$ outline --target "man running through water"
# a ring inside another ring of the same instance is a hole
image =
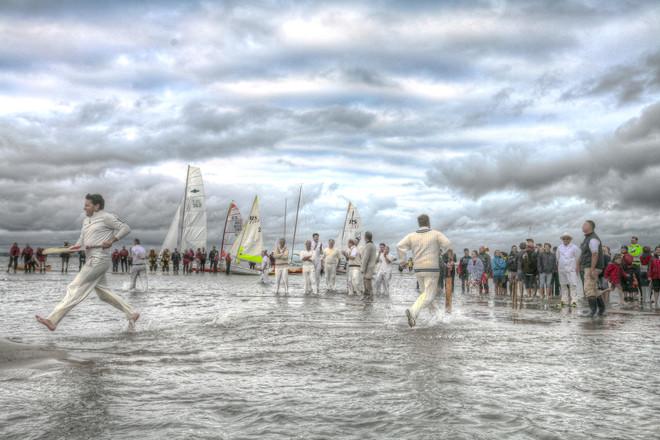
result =
[[[413,255],[415,274],[420,287],[420,295],[411,308],[405,310],[410,327],[414,327],[418,316],[421,310],[427,307],[434,312],[438,309],[433,303],[437,291],[440,272],[440,255],[450,246],[450,242],[446,236],[440,232],[431,229],[429,215],[423,214],[418,217],[419,230],[407,235],[398,245],[399,260],[404,262],[407,252],[411,251]]]
[[[46,319],[37,314],[36,319],[50,330],[54,331],[62,318],[74,307],[88,296],[91,291],[95,290],[100,299],[108,303],[124,313],[129,322],[129,326],[133,327],[140,315],[120,297],[116,295],[109,289],[106,279],[106,273],[111,265],[109,250],[114,243],[127,235],[130,231],[130,227],[116,216],[104,211],[104,198],[99,194],[86,194],[84,208],[86,216],[83,222],[80,238],[71,250],[81,249],[89,253],[87,262],[72,282],[68,285],[66,295]]]

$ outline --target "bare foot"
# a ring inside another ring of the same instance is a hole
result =
[[[140,313],[139,312],[135,312],[130,316],[129,321],[134,324],[139,318],[140,317]]]
[[[56,327],[50,320],[43,318],[38,315],[35,316],[37,321],[45,326],[51,331],[55,331]]]

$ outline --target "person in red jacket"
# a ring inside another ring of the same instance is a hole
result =
[[[39,272],[41,273],[45,273],[46,271],[46,262],[47,256],[43,254],[43,248],[37,248],[36,254],[36,258],[39,266]]]
[[[127,250],[125,246],[123,246],[121,250],[119,252],[121,267],[121,272],[123,273],[128,271],[129,270],[128,263],[129,251]]]
[[[21,253],[24,263],[24,269],[25,273],[27,273],[31,271],[32,265],[32,259],[34,252],[32,248],[31,248],[29,244],[26,244],[26,246]]]
[[[628,252],[628,248],[626,246],[622,246],[621,248],[622,264],[626,266],[630,266],[633,265],[634,259],[634,257]]]
[[[633,257],[627,252],[623,252],[622,248],[622,258],[621,267],[624,275],[621,278],[621,284],[624,295],[624,302],[631,302],[635,301],[635,296],[638,292],[639,280],[637,277],[635,268],[633,264]]]
[[[616,254],[613,259],[608,265],[604,273],[604,277],[610,284],[611,289],[616,292],[619,298],[620,304],[622,301],[622,292],[621,288],[622,284],[622,280],[625,275],[622,266],[622,258],[621,254]]]
[[[651,259],[649,263],[648,270],[648,278],[651,285],[652,292],[651,297],[651,306],[657,305],[660,294],[660,245],[656,246],[654,254]]]
[[[653,255],[649,246],[644,246],[642,253],[639,258],[640,260],[640,288],[642,296],[642,303],[646,295],[646,291],[648,291],[649,302],[652,302],[652,290],[650,286],[650,282],[648,276],[648,271],[649,265]]]
[[[13,266],[13,272],[16,273],[17,271],[18,259],[21,254],[20,248],[18,246],[16,242],[14,242],[11,247],[9,253],[9,262],[7,270],[7,274]]]
[[[112,271],[113,273],[117,273],[119,269],[120,255],[120,253],[118,249],[114,249],[114,250],[111,255],[112,265]]]

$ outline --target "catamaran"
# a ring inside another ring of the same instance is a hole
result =
[[[207,219],[204,188],[202,176],[200,168],[188,165],[186,180],[183,198],[178,207],[161,248],[161,254],[165,248],[171,252],[176,248],[182,253],[189,249],[198,250],[207,247]]]
[[[263,239],[258,196],[255,196],[249,216],[247,220],[243,225],[241,231],[231,247],[230,254],[231,258],[230,273],[245,275],[260,275],[260,271],[258,268],[262,261]]]

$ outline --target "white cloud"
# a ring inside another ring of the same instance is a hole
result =
[[[262,196],[269,240],[279,234],[284,197],[292,200],[299,183],[310,189],[305,211],[306,225],[333,236],[348,199],[357,203],[376,235],[391,241],[414,226],[415,215],[426,210],[460,247],[493,240],[499,247],[517,241],[530,231],[551,240],[560,228],[576,229],[584,215],[601,219],[603,235],[616,240],[633,230],[650,241],[660,241],[653,183],[660,178],[656,155],[660,68],[655,27],[660,11],[657,2],[591,4],[587,2],[550,2],[428,3],[386,2],[349,3],[322,4],[293,2],[235,3],[120,3],[47,5],[17,2],[0,6],[0,152],[5,161],[0,164],[0,243],[19,237],[65,236],[76,229],[81,194],[102,190],[115,206],[119,206],[150,242],[158,243],[177,203],[186,163],[201,165],[207,184],[213,229],[230,199],[235,198],[246,208],[255,192]],[[596,157],[596,165],[580,176],[588,157]],[[584,191],[585,182],[600,182],[598,192]]]

